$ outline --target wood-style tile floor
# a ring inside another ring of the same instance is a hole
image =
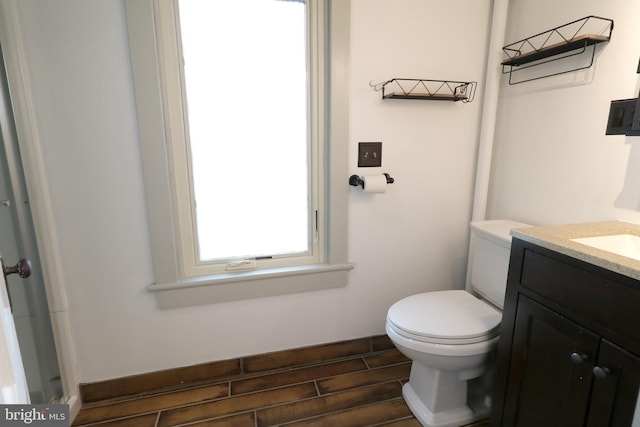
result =
[[[180,426],[209,427],[251,427],[283,425],[288,426],[334,426],[338,427],[359,426],[420,426],[403,400],[401,389],[410,374],[410,361],[387,343],[381,346],[372,345],[368,352],[311,362],[287,352],[273,353],[270,363],[292,357],[291,366],[233,375],[225,379],[183,387],[174,387],[158,392],[150,392],[124,397],[117,397],[85,404],[74,421],[73,426],[118,427],[157,427]],[[242,360],[248,369],[251,362],[260,364],[260,360]],[[479,423],[476,427],[488,427],[488,423]],[[121,395],[128,395],[127,390],[121,390]],[[322,346],[317,346],[318,352],[322,354]],[[307,348],[308,354],[317,348]]]

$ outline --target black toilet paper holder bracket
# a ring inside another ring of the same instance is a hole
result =
[[[365,183],[363,179],[359,176],[354,174],[350,176],[349,180],[349,184],[352,186],[361,186],[364,190]],[[387,173],[382,173],[385,175],[387,184],[393,184],[395,180]]]

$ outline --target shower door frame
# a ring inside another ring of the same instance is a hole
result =
[[[71,420],[75,417],[81,406],[78,387],[79,383],[79,376],[64,288],[65,277],[60,256],[60,246],[54,220],[52,204],[44,167],[42,144],[37,125],[37,116],[35,112],[24,45],[20,20],[18,0],[0,0],[0,34],[11,101],[26,184],[31,203],[31,211],[41,264],[55,339],[64,395],[62,399],[69,407]]]

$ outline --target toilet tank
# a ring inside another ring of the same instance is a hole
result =
[[[499,308],[503,308],[505,295],[511,243],[510,229],[527,227],[531,225],[507,220],[489,220],[473,222],[470,224],[471,231],[466,291],[477,294]]]

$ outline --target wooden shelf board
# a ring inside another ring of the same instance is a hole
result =
[[[510,58],[502,62],[501,65],[513,66],[517,66],[542,59],[588,46],[609,41],[609,37],[593,34],[586,34],[574,38],[566,42],[561,42],[542,48],[539,50],[530,52]]]
[[[455,101],[460,101],[468,99],[467,95],[440,94],[414,93],[392,92],[384,95],[384,99],[411,99],[432,100]]]

